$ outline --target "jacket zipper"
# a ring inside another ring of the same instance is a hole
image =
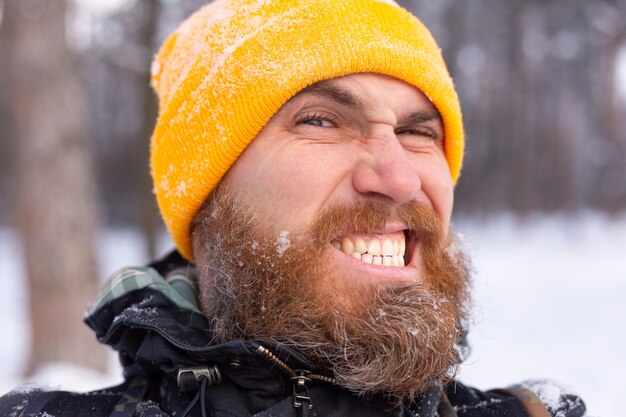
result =
[[[336,379],[331,377],[315,374],[309,371],[305,370],[295,370],[281,360],[268,349],[261,345],[258,346],[257,351],[269,359],[277,365],[281,369],[292,378],[303,376],[311,380],[315,380],[333,384],[339,385],[339,381]]]
[[[321,381],[338,385],[338,381],[333,378],[320,375],[314,374],[306,370],[295,370],[277,357],[268,349],[259,344],[257,351],[278,366],[284,372],[289,375],[292,383],[292,404],[295,409],[299,410],[298,417],[309,417],[309,411],[313,408],[313,404],[309,392],[307,384],[314,380]]]

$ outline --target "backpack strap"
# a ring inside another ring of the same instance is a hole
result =
[[[532,391],[520,385],[514,385],[507,388],[494,390],[494,391],[504,393],[515,397],[521,404],[524,410],[528,415],[530,417],[552,417],[552,415],[538,396]]]
[[[27,404],[22,411],[20,415],[22,417],[34,417],[43,410],[48,403],[60,394],[58,391],[42,391],[28,399],[28,403]]]
[[[113,409],[113,410],[109,417],[132,417],[135,413],[135,411],[140,402],[147,392],[149,381],[147,377],[139,375],[133,378],[126,390]]]

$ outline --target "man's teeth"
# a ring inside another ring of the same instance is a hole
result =
[[[381,238],[361,236],[357,236],[353,238],[344,237],[341,241],[337,240],[332,240],[332,245],[345,254],[369,264],[378,265],[404,267],[404,257],[406,245],[404,237],[385,237]]]

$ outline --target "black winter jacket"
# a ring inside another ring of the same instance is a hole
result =
[[[195,271],[177,254],[173,254],[162,261],[147,267],[125,269],[114,276],[88,311],[85,321],[96,333],[98,340],[117,350],[124,369],[125,382],[119,386],[86,393],[27,391],[18,389],[0,398],[0,416],[76,417],[81,416],[144,417],[193,416],[230,417],[292,417],[303,416],[338,417],[346,416],[377,417],[390,416],[457,417],[582,417],[586,410],[579,397],[563,394],[556,405],[544,407],[535,394],[522,388],[482,392],[455,381],[444,386],[434,385],[410,405],[393,408],[382,394],[363,399],[336,385],[331,377],[312,374],[306,360],[293,351],[267,340],[239,340],[218,344],[212,340],[209,322],[196,306],[194,289]]]

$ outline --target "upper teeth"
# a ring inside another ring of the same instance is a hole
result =
[[[345,237],[340,240],[332,240],[333,246],[344,253],[369,264],[391,266],[404,266],[404,257],[406,244],[403,233],[398,236],[386,236],[381,238],[373,236],[358,236],[351,238]]]

